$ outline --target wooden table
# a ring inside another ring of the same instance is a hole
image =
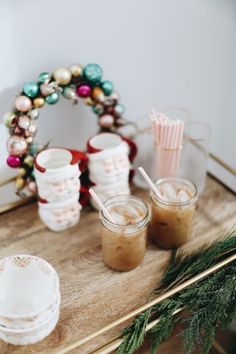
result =
[[[36,353],[50,354],[67,352],[69,345],[78,341],[141,305],[145,303],[162,275],[169,258],[171,252],[162,250],[151,244],[148,247],[143,264],[131,272],[121,273],[113,271],[104,265],[101,253],[99,221],[97,212],[88,207],[82,212],[80,224],[73,228],[61,233],[54,233],[48,230],[38,218],[36,202],[0,215],[0,257],[16,254],[29,254],[36,255],[45,259],[53,265],[59,273],[61,285],[62,300],[60,321],[52,334],[41,342],[35,345],[24,347],[15,347],[0,341],[0,354],[19,353],[23,354]],[[185,247],[190,250],[194,249],[206,241],[217,237],[236,223],[236,196],[212,178],[208,176],[206,190],[200,198],[196,214],[192,239]],[[112,340],[120,334],[120,330],[126,324],[123,324],[69,352],[81,354],[93,352],[102,345]],[[147,193],[136,189],[133,193],[148,199]]]

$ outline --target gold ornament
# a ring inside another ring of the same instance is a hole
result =
[[[90,106],[94,105],[94,102],[91,97],[88,97],[83,100],[85,104]]]
[[[24,188],[25,182],[23,178],[21,177],[17,177],[15,183],[16,188],[18,191]]]
[[[69,83],[71,79],[72,75],[70,70],[68,68],[64,67],[59,67],[54,71],[53,76],[56,82],[61,85],[65,85]]]
[[[30,156],[28,156],[24,159],[24,163],[28,165],[30,167],[32,167],[34,164],[34,158],[33,157],[29,155]]]
[[[25,168],[21,167],[22,168],[19,168],[18,172],[18,176],[21,177],[23,177],[26,173],[26,172]]]
[[[44,106],[45,102],[44,98],[40,97],[39,98],[35,98],[33,102],[35,108],[40,108]]]
[[[83,67],[79,64],[75,64],[71,65],[70,69],[72,74],[74,77],[78,77],[82,76],[83,71]]]

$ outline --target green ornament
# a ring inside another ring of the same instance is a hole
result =
[[[103,113],[104,111],[104,109],[102,105],[100,104],[96,104],[98,105],[93,106],[92,109],[94,113],[99,115]]]
[[[96,84],[100,82],[102,77],[103,72],[101,67],[99,65],[95,64],[87,64],[84,69],[83,74],[85,78],[86,79],[90,82],[94,84]]]
[[[101,86],[102,89],[105,95],[107,96],[111,94],[113,90],[113,83],[111,81],[105,80],[107,81],[103,81],[100,86]]]
[[[122,116],[122,114],[123,114],[125,110],[123,105],[119,104],[117,104],[114,108],[114,112],[117,114],[115,115]]]
[[[45,100],[47,103],[52,105],[57,103],[59,100],[59,94],[56,92],[53,93],[45,98]]]
[[[9,128],[13,127],[15,122],[16,114],[12,112],[8,112],[4,115],[3,120],[5,125]]]
[[[39,151],[40,149],[40,145],[36,142],[34,142],[30,144],[29,149],[29,153],[31,156],[35,156]]]
[[[29,97],[33,98],[37,96],[39,91],[39,87],[37,83],[35,82],[28,82],[24,84],[23,89],[24,93]]]
[[[68,86],[67,86],[63,88],[62,93],[63,96],[68,99],[75,99],[76,97],[75,89],[72,88]]]
[[[40,83],[47,83],[51,78],[51,74],[47,72],[43,72],[39,75],[38,80]]]

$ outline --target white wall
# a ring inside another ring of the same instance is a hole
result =
[[[211,125],[213,132],[211,149],[235,167],[236,163],[235,148],[236,112],[236,4],[234,0],[112,0],[89,1],[83,0],[42,0],[38,1],[22,0],[0,0],[0,116],[10,109],[15,95],[24,82],[36,79],[40,71],[50,71],[57,67],[77,62],[85,65],[90,62],[100,63],[104,70],[104,77],[113,81],[126,107],[126,117],[133,119],[148,111],[150,107],[160,107],[177,105],[187,107],[192,113],[194,119],[204,121]],[[54,144],[61,144],[81,149],[84,145],[86,138],[96,130],[96,117],[83,104],[72,108],[69,101],[62,99],[59,104],[41,109],[38,138],[42,141],[52,140]],[[0,125],[0,174],[2,178],[13,172],[5,166],[6,151],[5,142],[7,135],[5,127]],[[235,179],[225,176],[228,182],[236,188]]]

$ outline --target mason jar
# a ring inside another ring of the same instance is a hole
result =
[[[151,205],[152,215],[149,230],[149,234],[156,244],[161,248],[168,249],[180,247],[188,241],[191,234],[194,213],[197,201],[197,188],[195,184],[189,180],[178,177],[167,177],[156,180],[155,185],[160,192],[160,196],[159,197],[153,193],[151,195]],[[189,197],[183,200],[176,198],[176,200],[170,200],[165,196],[161,197],[161,192],[166,184],[171,185],[176,192],[176,195],[182,191]]]
[[[113,223],[106,217],[102,211],[100,211],[100,215],[102,243],[102,250],[104,262],[110,267],[115,270],[122,271],[128,271],[137,267],[142,261],[145,255],[147,239],[147,230],[149,222],[149,209],[146,203],[139,198],[129,195],[121,195],[117,196],[114,196],[106,200],[104,204],[108,211],[113,217],[113,219],[118,223]]]

